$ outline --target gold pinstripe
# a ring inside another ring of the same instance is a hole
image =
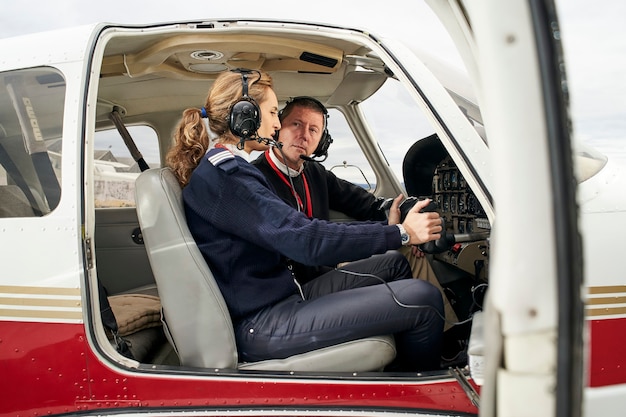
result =
[[[0,317],[13,320],[28,319],[60,320],[63,321],[67,320],[78,321],[82,321],[82,306],[80,288],[41,287],[15,286],[0,285]]]
[[[66,311],[44,310],[22,310],[0,309],[0,317],[8,317],[16,319],[36,318],[49,319],[82,320],[82,311]]]
[[[587,289],[586,310],[587,316],[592,317],[610,316],[621,315],[626,315],[626,285],[617,285],[613,286],[590,287]]]
[[[19,298],[1,297],[0,295],[0,305],[30,306],[47,307],[61,307],[65,308],[80,307],[81,303],[79,299],[58,299],[36,298]]]
[[[76,296],[80,296],[80,288],[70,288],[48,287],[15,286],[0,285],[0,293],[17,294],[29,294],[33,295],[37,294],[46,295],[57,295]]]
[[[597,294],[618,293],[626,293],[626,285],[621,285],[619,286],[611,286],[593,287],[589,287],[588,289],[588,293],[591,294]]]
[[[8,317],[16,319],[23,318],[37,318],[69,320],[82,320],[80,288],[38,287],[0,285],[0,317]],[[626,315],[626,285],[617,285],[615,286],[605,286],[591,287],[587,288],[586,311],[587,316],[592,317]],[[15,306],[24,308],[10,308]],[[63,309],[76,309],[71,311]]]

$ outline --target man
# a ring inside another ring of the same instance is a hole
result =
[[[318,162],[314,161],[310,156],[325,157],[332,140],[327,127],[328,111],[322,103],[311,97],[295,97],[280,112],[281,128],[277,139],[282,146],[269,149],[252,162],[266,177],[281,199],[311,217],[328,220],[331,209],[345,214],[359,221],[374,220],[386,220],[386,215],[382,205],[384,199],[378,198],[363,188],[337,177]],[[358,266],[361,273],[378,275],[379,271],[411,269],[413,277],[427,280],[442,290],[438,280],[424,255],[415,248],[406,247],[401,258],[396,251],[352,263],[346,269]],[[310,267],[294,263],[295,277],[302,282],[309,281],[332,267]],[[458,320],[456,315],[443,291],[446,319],[445,330]],[[389,280],[394,278],[389,276],[382,279]]]

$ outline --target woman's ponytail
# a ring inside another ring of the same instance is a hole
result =
[[[175,132],[173,145],[168,152],[166,158],[166,163],[173,171],[182,187],[187,185],[193,171],[199,163],[201,159],[209,148],[209,137],[207,128],[202,119],[202,109],[192,108],[188,108],[184,112]]]

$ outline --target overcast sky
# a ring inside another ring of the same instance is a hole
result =
[[[179,20],[198,20],[224,17],[287,18],[310,21],[323,21],[367,29],[382,35],[404,36],[416,30],[429,39],[437,39],[440,27],[427,21],[434,21],[434,16],[428,7],[418,0],[401,1],[402,7],[391,7],[395,0],[361,0],[358,7],[345,10],[348,2],[341,0],[316,0],[308,3],[283,0],[242,0],[185,2],[156,0],[108,0],[95,2],[88,0],[41,0],[19,1],[4,0],[0,14],[0,38],[47,30],[102,21],[118,23],[150,23]],[[601,0],[602,8],[586,0],[557,0],[571,94],[572,113],[577,136],[606,152],[616,152],[626,160],[626,151],[622,150],[626,134],[626,25],[624,19],[626,15],[626,3],[622,0]],[[449,44],[433,45],[443,58],[454,63],[456,59]]]

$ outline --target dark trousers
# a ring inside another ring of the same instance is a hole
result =
[[[305,284],[302,289],[306,299],[296,295],[287,298],[254,314],[238,323],[235,329],[240,359],[246,361],[256,361],[274,358],[282,358],[356,339],[391,334],[395,336],[397,353],[396,364],[398,370],[419,371],[439,368],[443,326],[443,302],[439,290],[428,282],[411,278],[410,268],[404,257],[393,250],[385,254],[351,263],[323,275]],[[371,274],[380,277],[363,276],[359,274]],[[355,271],[357,275],[343,271]]]

